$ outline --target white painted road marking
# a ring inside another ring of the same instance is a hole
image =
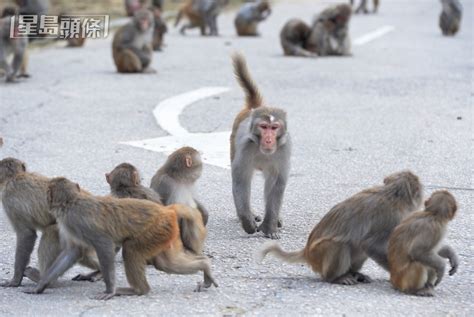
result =
[[[170,136],[161,137],[137,141],[122,142],[125,144],[167,154],[168,155],[182,146],[190,146],[195,148],[201,152],[203,162],[207,164],[227,169],[230,169],[230,147],[229,143],[230,131],[205,133],[191,133],[182,126],[179,121],[179,116],[187,106],[200,100],[229,91],[229,87],[205,87],[178,95],[164,100],[155,107],[153,114],[159,126],[170,134]],[[394,26],[384,26],[374,31],[355,39],[353,43],[358,46],[366,44],[394,30]]]
[[[352,43],[356,46],[360,46],[368,43],[382,36],[395,30],[395,26],[388,25],[380,28],[372,32],[366,34],[357,38]]]
[[[229,91],[231,88],[223,87],[205,87],[199,89],[178,95],[164,100],[155,107],[153,114],[158,124],[171,135],[162,137],[137,141],[123,142],[125,144],[167,154],[168,155],[177,149],[183,146],[190,146],[195,148],[201,152],[203,162],[207,164],[227,169],[230,169],[230,142],[229,144],[230,131],[205,133],[191,133],[179,124],[179,114],[189,105],[200,100]]]

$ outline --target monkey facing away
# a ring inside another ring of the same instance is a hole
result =
[[[356,14],[361,13],[361,12],[365,14],[369,13],[369,11],[367,7],[367,1],[369,0],[361,0],[359,5],[355,11]],[[373,0],[373,13],[377,13],[379,5],[379,0]],[[350,0],[351,7],[352,6],[354,5],[354,0]]]
[[[0,70],[4,71],[6,75],[6,82],[15,82],[20,77],[29,77],[26,70],[28,59],[26,51],[27,51],[28,39],[25,37],[18,37],[12,38],[10,37],[11,25],[11,16],[6,16],[0,19]],[[13,55],[13,59],[10,65],[8,61],[9,55]]]
[[[131,22],[122,27],[115,33],[112,45],[113,55],[114,61],[118,72],[123,73],[127,73],[146,72],[150,73],[155,71],[150,66],[153,54],[152,44],[154,25],[154,19],[152,13],[145,9],[136,11]]]
[[[198,283],[198,291],[202,286],[206,288],[212,286],[212,280],[209,259],[202,255],[203,246],[207,233],[203,223],[201,215],[198,210],[182,205],[174,205],[178,218],[180,235],[181,239],[175,239],[171,248],[157,255],[153,260],[156,268],[165,272],[175,274],[193,274],[200,270],[204,272],[204,283]],[[159,195],[152,190],[144,187],[139,182],[138,170],[132,165],[128,163],[121,163],[110,173],[106,174],[107,180],[111,186],[112,195],[122,198],[133,198],[150,200],[159,203],[156,198]]]
[[[151,181],[150,187],[158,193],[162,198],[165,205],[176,204],[184,204],[197,209],[201,213],[203,224],[207,225],[209,215],[208,211],[202,203],[196,199],[194,191],[195,182],[198,180],[202,173],[202,162],[201,157],[198,151],[191,147],[182,147],[171,154],[163,166],[156,172]]]
[[[234,21],[237,33],[240,36],[258,36],[257,27],[258,23],[263,21],[271,14],[271,10],[269,1],[265,0],[258,0],[257,2],[244,4],[238,12]]]
[[[442,31],[443,35],[448,36],[454,36],[458,31],[460,27],[462,12],[463,8],[459,0],[441,0],[442,6],[442,11],[440,15],[439,21],[439,25]]]
[[[222,10],[229,2],[229,0],[187,0],[180,7],[175,23],[175,27],[178,25],[183,15],[188,18],[189,22],[180,28],[180,32],[184,35],[186,30],[192,28],[199,27],[202,35],[218,36],[217,18]],[[209,29],[209,34],[207,33],[207,29]]]
[[[425,210],[413,213],[399,224],[390,236],[388,247],[388,257],[390,269],[390,279],[393,286],[399,290],[411,294],[422,296],[433,296],[434,286],[438,285],[443,277],[445,269],[445,259],[449,260],[451,267],[448,275],[453,275],[457,270],[459,263],[458,257],[451,247],[443,244],[443,240],[448,222],[452,220],[456,213],[457,208],[455,199],[448,191],[435,191],[425,203]]]
[[[291,144],[290,136],[287,130],[286,112],[278,108],[269,107],[264,105],[263,99],[256,85],[250,76],[244,57],[236,53],[233,57],[234,71],[238,81],[245,92],[246,98],[244,109],[238,114],[234,121],[230,141],[232,180],[232,188],[237,214],[245,231],[250,234],[256,231],[262,231],[268,237],[275,239],[279,238],[277,226],[281,225],[279,216],[284,193],[288,179],[290,166]],[[262,171],[265,179],[264,191],[265,205],[265,215],[262,224],[257,228],[255,215],[251,212],[250,201],[251,181],[255,170]]]
[[[68,237],[68,241],[75,241],[85,246],[89,246],[94,248],[98,256],[101,270],[106,286],[105,292],[97,295],[95,299],[106,300],[121,295],[143,295],[148,293],[150,289],[145,273],[147,262],[153,259],[162,252],[172,248],[174,240],[179,239],[179,231],[175,206],[164,207],[153,202],[138,199],[106,197],[98,197],[82,191],[78,185],[64,178],[60,177],[51,180],[48,187],[48,201],[51,213],[55,216],[61,229],[61,233]],[[115,248],[121,244],[126,276],[131,287],[115,289]],[[67,254],[62,253],[49,272],[53,275],[62,262],[67,262]],[[44,290],[43,285],[39,284],[31,293],[40,293]],[[46,276],[44,280],[48,280],[51,276]],[[157,268],[159,263],[154,263]]]
[[[368,256],[388,271],[387,246],[390,233],[400,222],[404,216],[418,209],[422,201],[422,185],[417,176],[408,171],[404,171],[387,176],[384,180],[384,185],[367,189],[334,206],[321,220],[314,228],[310,234],[305,248],[301,250],[292,252],[284,252],[277,243],[265,245],[261,252],[262,260],[269,252],[286,261],[292,263],[300,262],[309,264],[314,272],[318,272],[324,281],[337,284],[352,285],[359,282],[366,283],[372,281],[369,277],[359,272]]]
[[[27,172],[25,162],[12,158],[6,158],[0,161],[0,191],[2,191],[2,204],[6,214],[15,231],[17,238],[15,255],[14,276],[10,281],[1,285],[7,287],[17,287],[21,285],[22,279],[26,276],[36,282],[44,275],[64,248],[63,242],[60,241],[59,232],[54,216],[50,214],[47,202],[47,188],[49,179],[41,175]],[[77,262],[96,271],[88,275],[77,275],[74,280],[93,280],[99,275],[99,267],[92,250],[73,245],[74,251],[71,266]],[[37,230],[42,232],[38,250],[39,271],[33,268],[27,268],[37,237]],[[50,281],[52,282],[60,275]]]
[[[349,33],[349,23],[351,15],[351,7],[346,4],[338,4],[340,5],[331,6],[321,12],[315,19],[310,28],[304,21],[297,19],[290,19],[284,26],[280,33],[280,40],[285,55],[292,56],[310,57],[334,55],[339,56],[349,56],[351,47]]]

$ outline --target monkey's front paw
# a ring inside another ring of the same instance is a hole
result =
[[[434,292],[433,288],[425,288],[416,292],[415,295],[419,296],[428,297],[432,297],[434,296]]]
[[[358,282],[356,278],[351,274],[346,274],[336,279],[333,283],[337,284],[346,285],[353,285],[358,284]]]
[[[368,276],[358,272],[353,272],[352,274],[357,281],[357,282],[362,283],[370,283],[374,281]]]
[[[272,229],[271,229],[266,225],[263,223],[258,227],[257,231],[259,232],[263,232],[265,237],[267,238],[274,239],[280,239],[280,236],[276,228]]]
[[[42,294],[43,292],[43,291],[37,288],[28,288],[24,290],[23,289],[23,293],[30,294]]]
[[[457,271],[458,267],[457,265],[453,265],[450,270],[449,273],[450,276],[454,275]]]
[[[194,290],[194,292],[200,292],[206,289],[211,287],[213,284],[216,287],[218,287],[217,283],[215,283],[212,279],[212,282],[199,282],[198,281],[197,286]]]
[[[100,293],[95,296],[94,295],[94,299],[99,300],[108,300],[115,296],[115,293],[107,293],[103,292],[105,293]]]
[[[85,281],[94,282],[99,281],[103,279],[101,274],[100,273],[94,274],[95,272],[94,273],[86,274],[79,274],[72,278],[73,281]]]
[[[0,283],[0,286],[3,287],[19,287],[21,283],[21,281],[18,281],[12,280],[10,281],[4,281]]]
[[[255,221],[253,218],[247,219],[249,218],[241,218],[241,222],[242,226],[246,233],[251,234],[255,233],[257,229],[257,226]]]

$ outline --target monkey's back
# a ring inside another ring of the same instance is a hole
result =
[[[41,175],[29,173],[22,173],[6,183],[2,198],[3,205],[9,219],[16,219],[25,224],[30,224],[34,227],[30,229],[42,229],[56,222],[55,217],[49,213],[49,208],[47,200],[47,191],[49,179]]]
[[[294,53],[291,45],[297,45],[306,49],[305,44],[307,39],[311,31],[310,27],[301,19],[290,19],[284,26],[280,32],[280,41],[285,54],[288,55],[293,55]]]

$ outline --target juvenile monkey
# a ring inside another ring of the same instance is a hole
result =
[[[245,105],[234,121],[230,141],[232,180],[232,188],[237,214],[245,231],[250,234],[261,231],[269,238],[278,239],[279,214],[289,174],[291,149],[291,142],[287,127],[286,112],[278,108],[269,107],[264,105],[263,99],[256,85],[250,75],[244,57],[236,53],[233,57],[234,71],[239,83],[246,95]],[[250,208],[250,199],[251,181],[255,170],[262,171],[265,178],[264,192],[265,200],[265,216],[261,225],[257,229],[256,218]]]
[[[367,189],[334,206],[321,220],[314,228],[310,234],[305,248],[299,251],[284,252],[277,243],[265,245],[261,252],[262,259],[270,252],[287,262],[294,263],[298,262],[309,264],[314,272],[319,273],[324,281],[337,284],[352,285],[359,282],[366,283],[372,282],[369,277],[359,272],[368,256],[388,271],[387,248],[389,235],[405,216],[418,208],[422,201],[422,185],[417,176],[408,171],[404,171],[387,176],[384,180],[384,185]]]
[[[11,16],[7,16],[0,19],[0,70],[4,71],[6,75],[6,82],[15,82],[20,77],[29,77],[26,71],[27,63],[27,56],[26,52],[28,43],[28,39],[25,37],[16,37],[12,38],[10,37],[11,25]],[[11,64],[7,62],[10,55],[14,55]],[[15,29],[14,34],[17,32]]]
[[[22,279],[26,276],[36,282],[51,266],[60,253],[64,249],[64,245],[60,242],[59,233],[54,216],[50,214],[47,202],[47,188],[49,179],[41,175],[27,172],[25,162],[12,158],[6,158],[0,161],[0,191],[3,192],[2,199],[3,208],[9,220],[15,231],[17,239],[15,255],[14,274],[13,278],[8,282],[0,284],[5,287],[17,287],[21,285]],[[75,257],[71,258],[71,266],[77,262],[94,270],[98,270],[99,266],[95,259],[92,251],[78,246],[73,246]],[[39,271],[33,268],[27,268],[37,237],[37,230],[42,232],[38,250]],[[77,275],[74,280],[94,280],[100,272],[94,272],[88,275]]]
[[[209,35],[214,36],[218,36],[217,18],[224,7],[228,4],[229,0],[186,0],[180,8],[175,23],[175,27],[178,25],[183,15],[184,15],[188,18],[189,22],[180,29],[181,34],[185,34],[186,29],[199,27],[202,35],[207,35],[207,28],[209,28]]]
[[[102,274],[106,285],[105,292],[97,295],[96,299],[105,300],[121,295],[143,295],[148,293],[150,289],[145,273],[147,262],[153,259],[155,267],[159,268],[160,263],[156,263],[155,256],[166,250],[173,250],[174,241],[179,238],[179,231],[177,219],[176,205],[167,207],[148,201],[128,198],[98,197],[82,191],[78,185],[64,178],[60,177],[51,180],[48,187],[48,202],[51,212],[56,218],[61,228],[61,233],[68,237],[68,241],[74,241],[82,245],[94,248],[98,256]],[[115,288],[115,266],[114,261],[116,245],[122,245],[122,253],[127,279],[131,287],[125,288]],[[61,254],[49,272],[31,293],[42,293],[49,280],[60,270],[61,263],[68,262],[68,248],[65,253]],[[206,287],[216,284],[209,275]],[[176,257],[184,256],[177,253]]]
[[[204,283],[198,284],[198,291],[203,287],[208,287],[212,286],[210,274],[210,264],[208,258],[202,255],[203,246],[207,233],[198,210],[181,205],[175,205],[178,218],[180,235],[181,239],[175,239],[170,250],[166,250],[154,257],[154,263],[156,268],[165,272],[173,274],[192,274],[202,270],[204,274]],[[122,163],[115,168],[112,172],[106,175],[108,181],[111,186],[112,194],[121,198],[129,198],[146,199],[154,202],[159,203],[156,198],[158,194],[151,190],[140,185],[137,169],[133,165],[126,163]],[[190,251],[191,252],[184,251],[183,247]],[[148,194],[149,190],[154,194]],[[115,189],[119,186],[120,190]],[[148,193],[143,194],[144,191]]]
[[[258,0],[257,2],[244,4],[238,12],[234,21],[237,33],[240,36],[258,36],[257,27],[258,23],[263,21],[271,14],[271,10],[269,1],[265,0]]]
[[[442,31],[443,35],[448,36],[454,36],[458,31],[460,27],[462,12],[463,9],[461,3],[457,0],[441,0],[442,6],[442,11],[440,15],[439,21],[439,25]]]
[[[311,27],[307,26],[304,21],[297,19],[293,19],[287,22],[280,33],[280,40],[285,55],[292,56],[312,57],[333,55],[340,56],[345,56],[350,55],[350,40],[348,27],[351,15],[351,7],[346,4],[339,4],[328,8],[322,11],[315,19]]]
[[[209,214],[204,205],[197,200],[194,191],[195,182],[198,180],[202,173],[202,162],[201,157],[198,151],[191,147],[182,147],[171,154],[163,166],[156,172],[151,181],[150,187],[161,196],[165,205],[176,204],[184,204],[197,209],[201,213],[203,225],[207,225]]]
[[[443,244],[443,239],[446,232],[448,222],[452,220],[456,213],[457,208],[455,199],[448,191],[435,191],[425,203],[425,210],[413,213],[399,224],[390,236],[388,247],[388,256],[392,285],[400,291],[421,296],[433,296],[434,287],[440,283],[443,277],[445,269],[445,259],[449,259],[451,267],[448,275],[453,275],[457,270],[459,263],[458,257],[451,247]]]
[[[122,27],[115,33],[112,45],[113,57],[118,72],[123,73],[150,72],[155,72],[150,66],[153,54],[152,44],[154,25],[154,21],[152,13],[146,9],[142,9],[137,11],[133,17],[131,22]]]
[[[367,6],[367,1],[369,0],[361,0],[359,5],[355,11],[356,14],[361,12],[365,14],[369,13]],[[373,13],[377,13],[377,12],[379,5],[379,0],[373,0]],[[351,7],[352,6],[354,5],[354,0],[350,0]]]

